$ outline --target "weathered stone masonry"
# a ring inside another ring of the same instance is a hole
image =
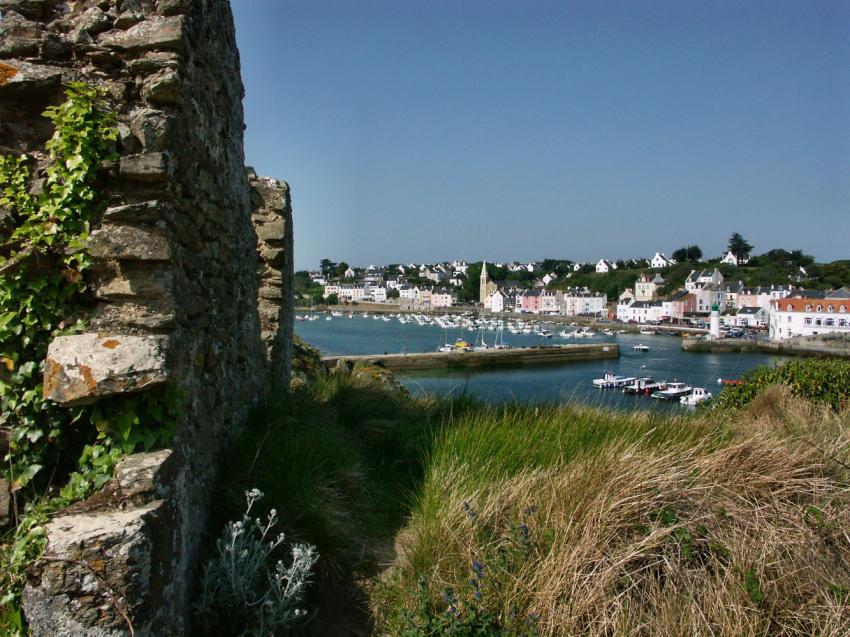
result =
[[[94,499],[50,522],[48,559],[42,562],[25,592],[26,613],[36,635],[129,635],[122,611],[131,619],[136,635],[182,635],[187,629],[187,607],[197,564],[197,549],[215,478],[215,459],[223,444],[242,427],[248,410],[266,387],[288,385],[292,322],[292,221],[288,186],[244,169],[242,87],[232,18],[228,0],[0,0],[0,151],[29,153],[37,164],[46,159],[37,153],[52,132],[41,111],[62,100],[62,82],[83,80],[106,88],[119,117],[119,160],[107,166],[103,189],[109,206],[90,238],[89,251],[97,260],[95,291],[99,305],[88,333],[55,339],[48,354],[45,393],[61,404],[90,402],[107,395],[173,385],[183,392],[183,422],[171,450],[131,457],[122,464],[106,498]]]

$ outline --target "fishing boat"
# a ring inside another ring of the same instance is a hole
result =
[[[465,352],[473,350],[473,346],[464,339],[459,337],[456,340],[453,346],[453,351],[460,351]]]
[[[570,338],[573,336],[574,332],[565,330],[562,330],[559,332],[559,336],[565,338]]]
[[[636,378],[632,383],[628,384],[623,387],[623,392],[628,394],[649,395],[666,387],[666,383],[663,381],[657,381],[650,377]]]
[[[693,388],[682,382],[675,381],[668,383],[666,388],[653,393],[652,398],[663,400],[677,400],[691,394]]]
[[[694,406],[712,397],[712,393],[707,392],[705,388],[698,387],[694,387],[689,395],[680,397],[680,403],[687,406]]]
[[[595,388],[602,389],[612,389],[621,388],[638,380],[634,377],[628,377],[614,374],[606,371],[603,378],[593,380],[592,383]]]
[[[644,352],[649,351],[650,347],[646,345],[642,344],[637,344],[632,347],[633,351]]]

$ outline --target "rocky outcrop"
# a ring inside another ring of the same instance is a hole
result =
[[[71,405],[164,385],[176,386],[183,397],[182,418],[168,461],[171,466],[156,496],[127,509],[125,501],[100,510],[59,516],[48,526],[48,559],[26,592],[26,612],[35,635],[71,634],[114,635],[126,633],[125,611],[137,635],[182,635],[186,630],[187,608],[200,540],[216,474],[215,458],[228,439],[238,433],[250,408],[273,379],[288,378],[292,343],[292,220],[288,185],[244,170],[242,87],[232,17],[226,0],[0,0],[0,151],[29,154],[38,179],[45,160],[42,150],[53,129],[40,112],[62,100],[64,82],[82,80],[104,87],[118,116],[118,160],[108,163],[99,190],[106,196],[106,210],[91,231],[88,250],[96,261],[91,289],[98,302],[87,333],[58,338],[50,347],[44,382],[46,395],[58,403]],[[114,593],[125,598],[124,607],[109,600]],[[86,570],[98,565],[101,578]]]

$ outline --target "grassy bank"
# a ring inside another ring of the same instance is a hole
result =
[[[577,405],[488,407],[469,400],[414,400],[394,387],[390,375],[368,368],[326,377],[258,413],[252,429],[230,456],[224,517],[239,508],[243,489],[258,487],[268,494],[267,505],[277,507],[291,537],[316,544],[322,557],[312,600],[314,615],[302,630],[314,635],[644,635],[846,634],[850,621],[850,511],[848,496],[850,418],[844,401],[819,381],[845,377],[846,370],[823,370],[815,367],[763,376],[791,387],[759,382],[761,392],[737,393],[719,408],[688,416],[619,412]]]

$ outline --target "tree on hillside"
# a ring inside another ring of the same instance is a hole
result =
[[[740,260],[748,258],[753,248],[753,246],[738,233],[736,232],[731,235],[728,244],[728,250]]]
[[[337,265],[335,261],[325,258],[320,261],[320,269],[323,275],[327,276],[331,275],[335,272]]]
[[[699,262],[703,255],[702,250],[696,245],[689,245],[676,250],[672,254],[672,259],[678,263],[687,262]]]
[[[345,272],[349,269],[349,265],[343,261],[337,265],[335,270],[336,276],[341,277],[345,277]]]

